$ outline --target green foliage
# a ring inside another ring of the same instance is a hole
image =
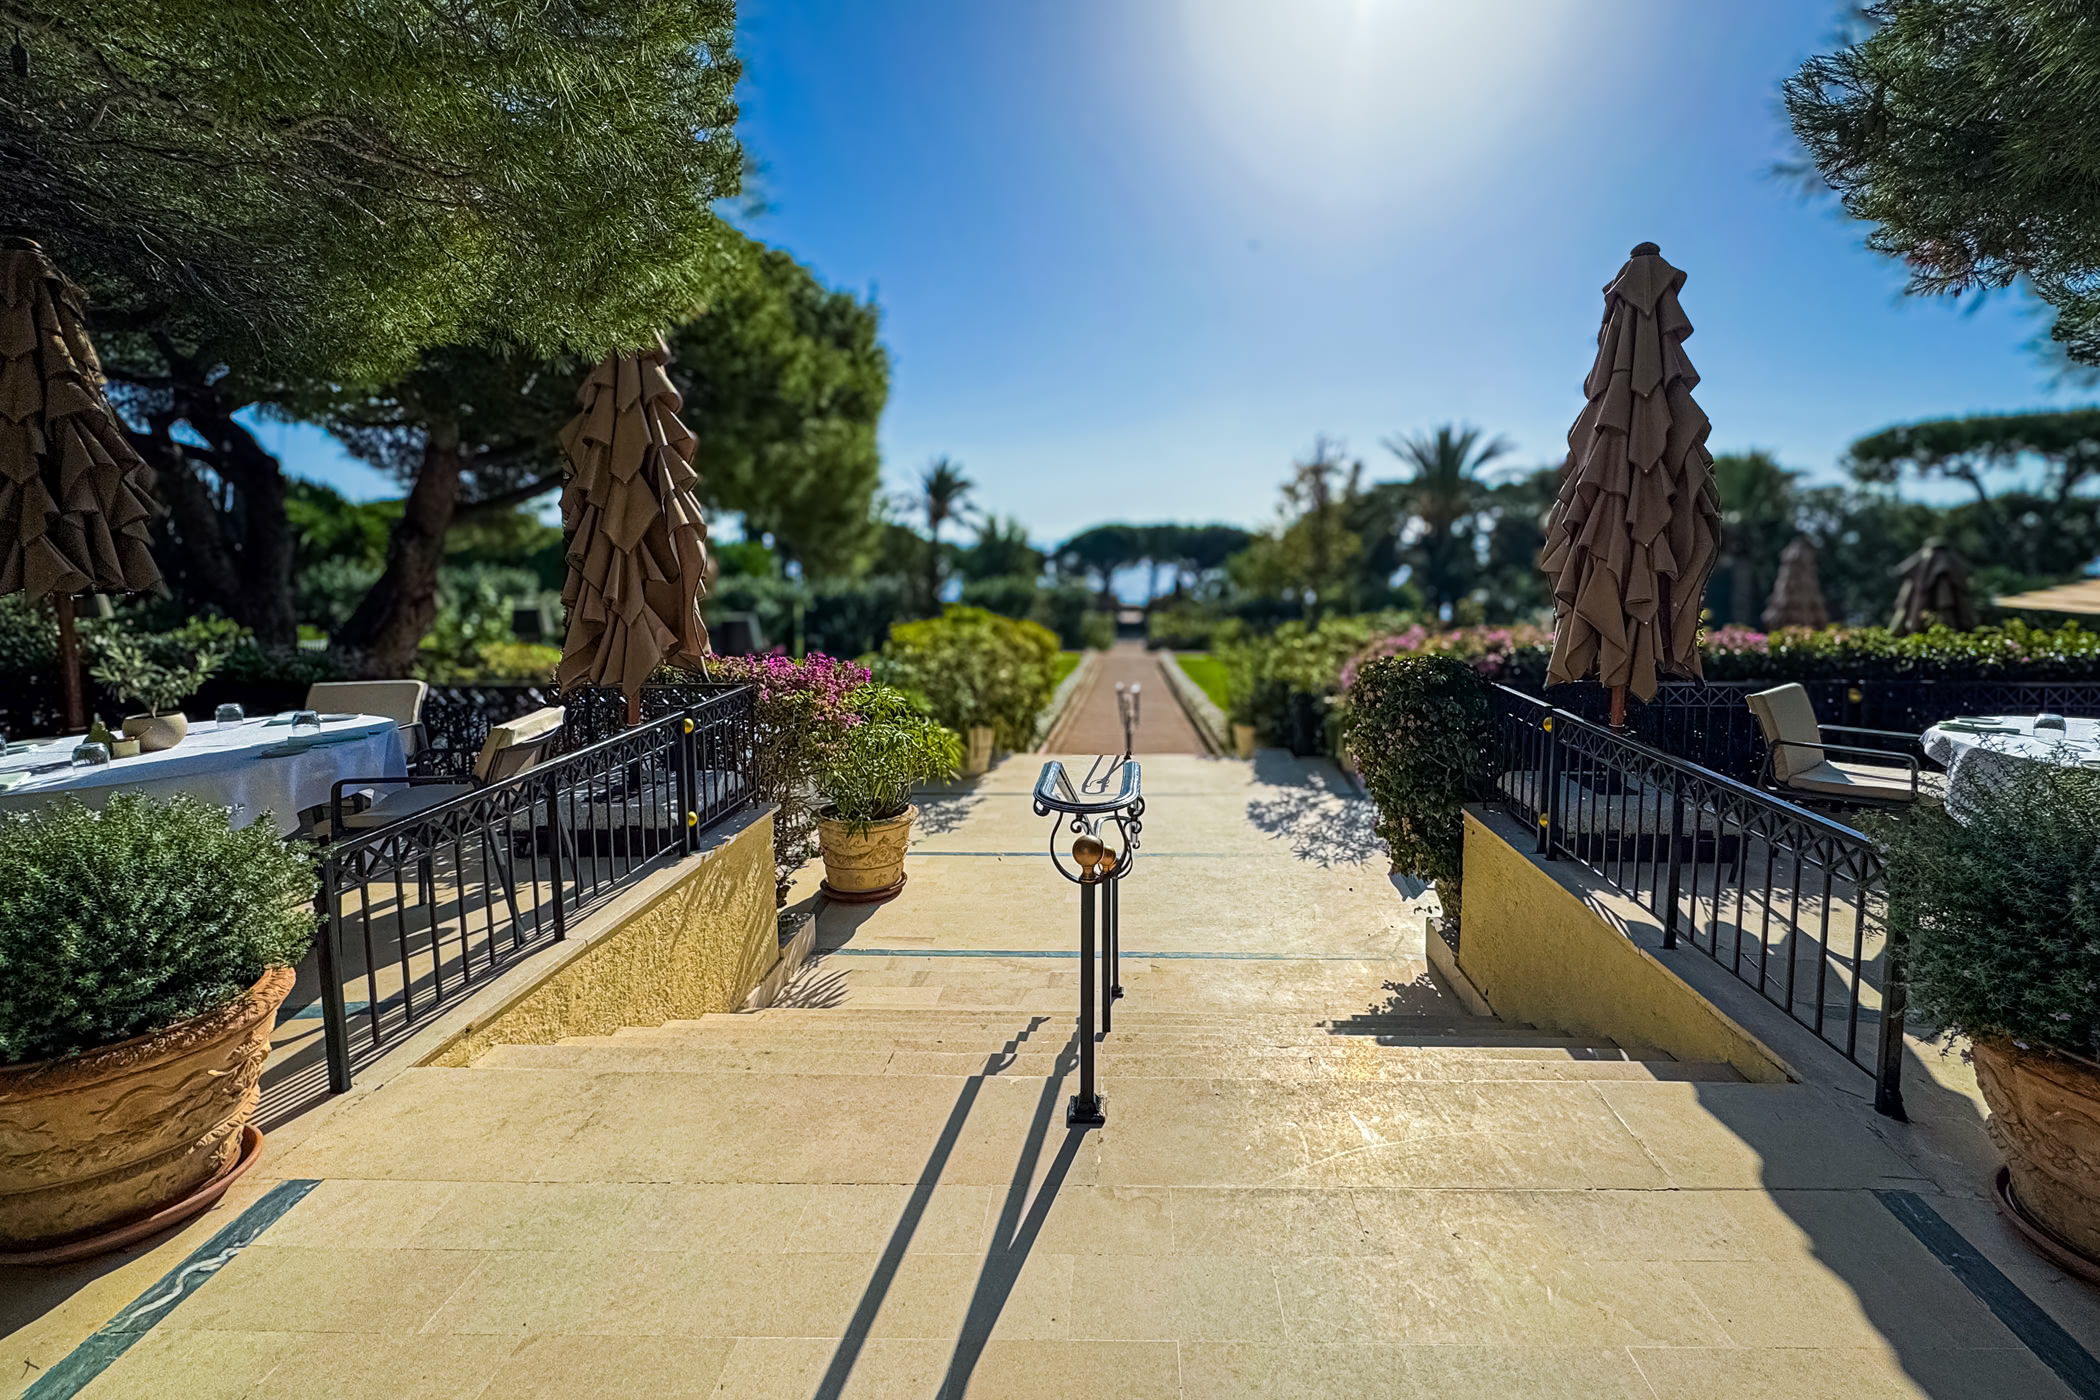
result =
[[[1011,618],[1029,618],[1035,611],[1041,588],[1033,575],[997,575],[989,577],[970,578],[962,585],[961,600],[964,605],[981,609]]]
[[[706,505],[740,513],[749,537],[771,536],[776,550],[817,578],[849,574],[868,544],[871,502],[879,484],[881,458],[875,435],[890,385],[888,354],[878,340],[881,314],[873,302],[828,287],[789,254],[732,234],[734,259],[730,274],[704,311],[671,332],[671,376],[686,398],[685,420],[698,438],[695,461]]]
[[[1374,615],[1328,617],[1313,625],[1288,622],[1266,636],[1251,636],[1237,629],[1222,630],[1213,650],[1226,667],[1229,716],[1234,722],[1252,724],[1264,744],[1290,744],[1297,726],[1293,709],[1310,707],[1311,717],[1324,735],[1344,664],[1378,637],[1398,630],[1404,619]]]
[[[92,677],[109,688],[120,701],[142,704],[151,715],[174,710],[216,672],[245,635],[239,626],[225,619],[194,618],[180,628],[161,634],[141,634],[122,628],[97,628],[92,634]]]
[[[1847,213],[1874,224],[1867,246],[1905,262],[1913,294],[1954,294],[2024,282],[2058,314],[2051,334],[2077,364],[2100,364],[2100,183],[2093,180],[2100,144],[2091,115],[2100,108],[2100,9],[2066,0],[1881,0],[1865,7],[1866,24],[1857,42],[1808,60],[1783,88],[1794,131],[1821,177],[1837,192]]]
[[[1707,604],[1713,623],[1758,626],[1777,575],[1781,553],[1799,530],[1800,504],[1793,486],[1800,474],[1783,468],[1769,451],[1754,450],[1716,455],[1712,467],[1722,508],[1721,552],[1708,587]]]
[[[815,782],[839,749],[857,718],[847,705],[847,697],[866,684],[870,673],[864,666],[814,653],[799,663],[780,656],[716,658],[709,663],[710,679],[750,685],[755,691],[756,781],[763,797],[774,804],[774,851],[777,898],[784,904],[791,877],[813,855],[816,830]],[[667,669],[661,679],[695,680],[697,675]]]
[[[988,514],[978,523],[975,542],[957,553],[956,563],[958,571],[968,583],[997,579],[1019,578],[1032,584],[1044,569],[1045,555],[1030,543],[1026,527],[1018,520]]]
[[[398,374],[423,346],[498,341],[595,356],[645,341],[673,311],[705,301],[721,263],[715,202],[739,190],[731,0],[653,0],[457,7],[403,0],[347,5],[288,0],[142,6],[117,0],[30,0],[11,8],[28,54],[27,71],[0,84],[0,208],[91,292],[100,316],[150,321],[212,362],[345,381]]]
[[[1146,619],[1147,639],[1152,645],[1180,651],[1208,651],[1223,621],[1211,610],[1191,605],[1173,606],[1164,603],[1148,610]]]
[[[2100,678],[2100,634],[2070,621],[2057,628],[2034,627],[2018,621],[1961,633],[1943,625],[1900,638],[1884,628],[1784,629],[1768,634],[1725,628],[1704,639],[1703,650],[1705,675],[1714,680],[1871,679],[1898,676],[1932,679],[1985,678],[2023,680]]]
[[[1014,752],[1032,746],[1037,718],[1055,690],[1059,642],[1054,634],[1036,623],[1011,619],[977,608],[951,604],[940,618],[895,625],[874,667],[877,680],[911,693],[939,722],[960,733],[978,725],[993,728],[998,746]]]
[[[857,722],[849,724],[840,741],[821,758],[815,780],[816,789],[830,804],[818,815],[843,821],[858,829],[903,814],[915,784],[952,777],[961,761],[959,736],[924,713],[912,695],[883,684],[865,684],[846,694],[846,707]]]
[[[2030,763],[2008,764],[2002,780],[1965,785],[1960,823],[1936,808],[1864,818],[1887,852],[1889,931],[1908,940],[1907,978],[1912,1009],[1948,1032],[2063,1050],[2090,1058],[2100,1054],[2100,839],[2100,771]]]
[[[1505,438],[1484,439],[1483,430],[1446,424],[1431,434],[1391,437],[1385,444],[1410,470],[1411,476],[1400,485],[1405,509],[1421,526],[1407,552],[1413,579],[1433,614],[1440,616],[1473,590],[1479,573],[1479,561],[1474,539],[1474,518],[1486,503],[1486,488],[1480,479],[1482,470],[1511,451]]]
[[[1061,646],[1068,650],[1105,649],[1114,643],[1113,620],[1095,610],[1096,599],[1083,583],[1063,581],[1041,590],[1031,608],[1030,617],[1058,635]]]
[[[183,795],[160,802],[131,793],[114,795],[99,813],[72,800],[0,817],[0,999],[0,1064],[65,1056],[157,1031],[232,1003],[270,967],[296,964],[310,944],[316,883],[309,856],[278,838],[267,818],[235,831],[225,810]]]
[[[515,643],[512,615],[513,606],[538,599],[538,581],[529,573],[513,568],[479,566],[464,568],[447,567],[440,570],[437,618],[422,640],[416,668],[423,679],[462,683],[476,679],[489,649]]]
[[[1385,841],[1396,870],[1435,883],[1446,916],[1456,921],[1460,911],[1464,803],[1475,798],[1488,777],[1492,710],[1488,683],[1471,667],[1454,657],[1425,653],[1403,653],[1376,659],[1362,667],[1350,696],[1342,737],[1379,812],[1378,833]]]

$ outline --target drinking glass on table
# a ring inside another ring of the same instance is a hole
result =
[[[109,764],[112,760],[108,746],[99,742],[84,741],[73,749],[71,757],[71,766],[76,767],[96,766]]]
[[[321,722],[319,712],[312,710],[300,710],[294,712],[292,719],[292,729],[296,731],[304,729],[320,730]]]
[[[223,727],[237,725],[245,720],[245,712],[241,705],[234,703],[226,703],[218,706],[215,713],[216,723]]]

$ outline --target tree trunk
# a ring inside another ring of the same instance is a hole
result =
[[[170,511],[170,528],[188,556],[178,573],[195,591],[196,600],[217,605],[268,645],[292,647],[297,639],[292,587],[293,541],[286,511],[286,482],[279,463],[233,415],[248,405],[236,401],[190,363],[168,354],[171,409],[153,420],[150,434],[133,438],[162,478],[157,494]],[[209,446],[201,451],[186,448],[171,436],[176,421],[187,423]],[[219,477],[229,492],[221,501],[197,472],[200,462]]]
[[[445,539],[455,513],[466,462],[457,424],[439,423],[428,429],[421,466],[390,539],[383,571],[334,640],[335,646],[354,655],[357,668],[373,676],[405,677],[411,674],[423,637],[429,632],[437,613],[438,570],[443,558]]]

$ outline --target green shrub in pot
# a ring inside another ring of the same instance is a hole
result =
[[[2014,761],[1959,785],[1956,815],[1930,808],[1865,818],[1887,855],[1888,928],[1906,949],[1903,965],[1913,1018],[1969,1039],[1978,1077],[2020,1206],[2059,1239],[2092,1259],[2100,1254],[2100,1122],[2100,770]]]
[[[818,813],[818,838],[825,868],[824,892],[833,899],[866,903],[893,898],[905,885],[904,862],[917,809],[910,802],[913,785],[954,775],[961,758],[958,736],[925,713],[913,695],[886,685],[870,684],[857,687],[845,697],[850,723],[820,762],[815,786],[829,804]]]
[[[1460,915],[1464,803],[1477,797],[1490,774],[1489,745],[1492,708],[1488,684],[1469,664],[1448,655],[1405,652],[1368,661],[1358,670],[1343,721],[1343,743],[1355,761],[1379,815],[1377,831],[1388,847],[1395,870],[1435,884],[1446,919],[1456,921]]]
[[[224,810],[181,795],[165,802],[119,793],[98,813],[72,800],[0,818],[0,1144],[0,1251],[18,1259],[84,1257],[159,1231],[208,1207],[256,1152],[261,1139],[251,1123],[276,1014],[312,937],[315,882],[309,857],[287,846],[265,821],[235,831]]]
[[[0,1065],[60,1057],[139,1036],[224,1007],[244,993],[269,967],[295,965],[312,942],[316,882],[310,857],[280,839],[266,820],[235,830],[224,809],[182,795],[161,802],[130,792],[113,796],[99,813],[70,799],[0,818]]]
[[[913,786],[953,776],[960,762],[960,745],[957,735],[927,714],[911,696],[889,685],[865,684],[848,693],[845,705],[852,719],[834,748],[825,756],[817,778],[817,788],[828,803],[820,816],[859,829],[903,815],[909,808]]]

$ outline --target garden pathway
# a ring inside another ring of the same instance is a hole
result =
[[[1098,655],[1091,679],[1084,680],[1067,713],[1050,736],[1049,747],[1058,752],[1095,754],[1123,752],[1123,735],[1115,690],[1117,683],[1141,685],[1140,721],[1135,735],[1134,752],[1140,755],[1205,754],[1207,748],[1178,702],[1164,675],[1160,658],[1136,641],[1126,640]]]
[[[74,1354],[125,1348],[81,1390],[46,1385],[36,1396],[143,1397],[960,1397],[1384,1397],[1717,1400],[1803,1397],[2064,1400],[2072,1392],[1904,1224],[1922,1206],[2091,1346],[2100,1333],[2092,1297],[2033,1262],[1980,1197],[1975,1163],[1936,1158],[1922,1137],[1813,1086],[1743,1084],[1725,1067],[1636,1059],[1615,1047],[1465,1015],[1426,974],[1422,901],[1387,875],[1362,805],[1330,765],[1266,752],[1253,762],[1149,756],[1144,846],[1124,896],[1127,996],[1102,1051],[1106,1127],[1072,1132],[1075,894],[1050,872],[1028,796],[1041,756],[1013,756],[981,781],[927,794],[905,894],[887,906],[821,912],[818,957],[773,1010],[493,1051],[469,1069],[408,1069],[276,1134],[263,1173],[151,1263],[119,1264],[9,1341],[0,1395],[21,1389],[76,1347],[83,1308],[108,1315],[259,1199],[290,1207],[180,1303]],[[35,1283],[0,1275],[18,1323]],[[1911,1090],[1922,1111],[1937,1087],[1920,1063]]]

